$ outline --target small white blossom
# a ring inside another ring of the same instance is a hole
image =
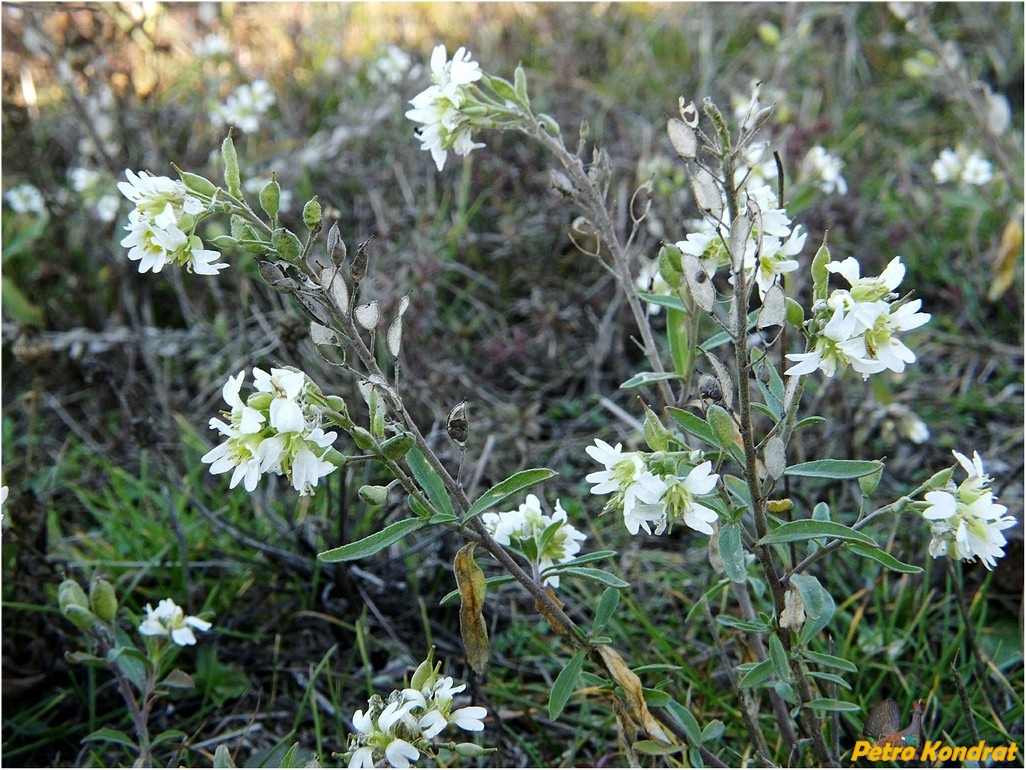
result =
[[[368,71],[368,75],[373,82],[379,85],[396,85],[402,82],[414,72],[413,62],[409,54],[394,45],[389,45],[382,54],[375,59]]]
[[[1004,515],[1008,508],[995,502],[989,486],[992,480],[984,472],[982,460],[976,451],[971,459],[954,451],[954,456],[967,476],[957,487],[950,481],[945,489],[927,492],[925,496],[928,506],[922,514],[931,524],[932,537],[928,552],[935,558],[945,555],[970,562],[979,558],[988,571],[996,566],[996,560],[1004,555],[1005,536],[1001,532],[1017,523],[1014,517]]]
[[[801,164],[801,175],[807,179],[814,181],[819,190],[823,193],[845,195],[848,189],[846,179],[840,174],[845,165],[840,158],[829,153],[824,147],[818,145],[811,148],[806,155]]]
[[[473,142],[472,133],[474,124],[471,118],[463,112],[464,106],[471,101],[469,86],[481,78],[483,74],[464,47],[459,48],[451,61],[447,61],[445,45],[439,45],[432,51],[431,64],[433,85],[417,95],[410,102],[413,108],[406,112],[406,118],[422,125],[418,130],[418,137],[421,142],[421,149],[430,151],[439,171],[443,169],[449,149],[462,156],[485,145]]]
[[[39,189],[33,185],[26,183],[7,190],[4,194],[4,199],[13,212],[20,214],[29,213],[37,215],[45,214],[46,209],[43,197]]]
[[[220,57],[226,55],[230,49],[227,41],[219,35],[215,34],[209,34],[193,45],[192,50],[197,57],[210,59]]]
[[[300,495],[310,495],[320,480],[338,467],[329,457],[332,444],[338,435],[334,432],[325,432],[320,426],[320,411],[307,399],[314,385],[302,371],[273,368],[269,373],[255,367],[254,375],[257,391],[244,402],[239,394],[245,373],[241,372],[225,384],[221,394],[231,410],[225,414],[229,422],[213,417],[208,425],[225,437],[225,441],[205,454],[200,460],[209,464],[212,475],[232,471],[230,489],[242,482],[247,491],[254,491],[261,475],[268,473],[286,476]]]
[[[277,102],[267,81],[260,79],[240,86],[228,96],[224,103],[214,108],[210,116],[213,122],[219,126],[229,125],[247,133],[253,133],[259,129],[261,117]]]
[[[948,148],[942,151],[930,168],[938,185],[957,181],[962,187],[987,185],[993,178],[993,165],[978,152],[974,151],[970,152],[966,147],[959,145],[955,150]]]
[[[604,494],[615,493],[613,498],[605,505],[607,509],[619,508],[623,513],[625,524],[632,535],[643,529],[651,535],[651,524],[656,524],[657,531],[662,520],[661,512],[650,508],[659,504],[667,485],[649,470],[643,457],[637,452],[621,452],[621,443],[613,447],[600,439],[595,439],[595,447],[587,447],[585,451],[595,460],[605,466],[605,470],[592,473],[586,476],[586,481],[595,485],[591,488],[591,494]]]
[[[526,501],[515,511],[483,514],[482,520],[491,535],[502,545],[513,546],[530,558],[538,575],[556,564],[569,561],[577,555],[586,536],[567,522],[567,514],[557,499],[553,515],[543,514],[539,499],[532,494],[526,497]],[[559,575],[544,576],[543,584],[559,588]],[[558,524],[557,529],[546,540],[543,536],[554,524]]]
[[[393,691],[386,700],[377,695],[371,696],[366,710],[356,710],[352,720],[355,732],[350,735],[347,755],[349,768],[367,768],[379,766],[406,768],[419,759],[422,752],[434,757],[437,745],[447,745],[449,740],[434,741],[450,724],[466,731],[478,732],[484,729],[483,719],[487,717],[487,709],[471,705],[453,710],[453,696],[465,690],[466,684],[455,686],[452,677],[439,675],[440,664],[433,666],[430,657],[418,669],[413,678],[415,686]]]
[[[159,602],[157,608],[153,609],[148,603],[145,607],[146,617],[139,626],[139,632],[146,636],[155,636],[170,637],[175,644],[185,646],[197,644],[193,629],[203,632],[208,631],[211,627],[210,623],[194,616],[186,616],[183,609],[176,604],[172,599],[168,598]]]

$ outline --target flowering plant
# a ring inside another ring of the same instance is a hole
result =
[[[718,622],[738,632],[739,660],[730,673],[743,710],[756,690],[767,698],[786,750],[821,764],[838,764],[827,734],[827,717],[852,705],[824,693],[823,682],[842,684],[851,664],[831,653],[825,634],[838,605],[815,573],[824,559],[865,559],[902,574],[923,571],[887,552],[866,530],[885,515],[930,521],[931,553],[992,564],[1002,553],[1005,508],[994,501],[980,458],[955,457],[969,476],[956,488],[942,472],[895,501],[873,508],[871,501],[884,469],[883,461],[822,458],[796,463],[790,440],[812,420],[798,417],[805,386],[811,376],[842,377],[849,366],[864,379],[886,372],[900,373],[917,360],[906,335],[930,321],[919,300],[897,294],[906,266],[895,256],[878,276],[866,276],[854,256],[834,262],[826,242],[808,259],[805,233],[785,207],[784,190],[768,184],[760,132],[774,109],[753,98],[734,129],[710,99],[699,106],[683,98],[666,128],[701,216],[647,263],[647,292],[639,292],[634,256],[651,189],[643,184],[629,203],[630,231],[624,236],[609,203],[613,164],[601,148],[582,158],[589,134],[582,128],[578,152],[567,149],[558,122],[531,107],[525,71],[517,67],[512,82],[485,73],[464,47],[450,59],[441,45],[430,56],[431,85],[414,97],[407,115],[439,171],[449,156],[484,149],[483,131],[510,129],[542,145],[556,161],[551,186],[583,213],[573,232],[587,233],[594,243],[575,242],[614,274],[635,322],[646,367],[620,387],[642,392],[644,450],[598,438],[583,451],[600,467],[583,478],[632,535],[707,537],[710,557],[723,576],[708,591],[730,588],[740,616],[722,611]],[[556,475],[546,467],[520,470],[472,498],[461,481],[462,460],[473,434],[464,403],[451,408],[444,429],[460,455],[460,466],[444,461],[407,409],[401,387],[403,324],[411,300],[405,296],[389,319],[366,291],[368,243],[350,252],[336,223],[329,228],[323,250],[316,246],[324,215],[316,196],[303,207],[304,238],[279,222],[282,190],[274,177],[257,194],[261,216],[248,202],[232,137],[222,143],[223,184],[183,171],[178,181],[130,171],[120,190],[135,204],[124,243],[142,272],[158,272],[168,263],[202,275],[230,267],[200,239],[196,227],[209,217],[227,217],[229,231],[211,240],[216,248],[260,255],[260,277],[273,289],[289,296],[309,319],[310,338],[356,381],[367,411],[356,420],[345,401],[293,367],[253,368],[255,392],[242,399],[245,370],[229,378],[221,391],[229,410],[209,422],[224,441],[203,456],[212,474],[232,473],[228,487],[256,491],[264,474],[285,476],[301,497],[315,493],[319,480],[346,464],[373,461],[389,480],[360,487],[359,498],[375,511],[402,489],[402,517],[364,538],[318,554],[327,563],[365,559],[426,528],[447,528],[465,542],[454,562],[463,643],[470,668],[483,676],[490,657],[486,603],[489,587],[509,578],[488,578],[473,554],[478,547],[522,586],[570,658],[550,689],[549,717],[561,714],[590,661],[597,685],[613,696],[632,765],[642,749],[717,765],[716,732],[667,694],[656,702],[604,632],[628,583],[590,564],[612,557],[610,551],[583,552],[585,538],[558,500],[550,515],[530,490]],[[438,742],[447,727],[483,733],[487,711],[479,706],[452,707],[461,691],[428,657],[407,686],[355,712],[346,755],[350,767],[405,766],[444,749],[471,757],[483,751],[475,744]],[[185,643],[199,625],[163,602],[148,613],[143,630]],[[801,479],[825,479],[851,488],[861,501],[853,514],[843,502],[804,499],[789,486]],[[811,153],[804,166],[822,194],[844,193],[840,162],[823,151]],[[584,612],[566,601],[565,575],[604,586],[589,632],[579,621]],[[769,744],[758,721],[746,718],[746,730],[759,760],[771,763]],[[807,268],[813,293],[808,314],[789,285]],[[647,305],[667,310],[665,332],[655,328]],[[345,455],[334,443],[344,432],[352,442]],[[792,364],[781,373],[769,351]],[[711,611],[705,595],[691,612]],[[796,352],[791,341],[800,336],[806,349]],[[848,288],[829,288],[835,274]],[[713,352],[727,344],[729,359]]]

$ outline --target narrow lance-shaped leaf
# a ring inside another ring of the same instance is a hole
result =
[[[490,655],[487,629],[483,615],[483,610],[486,591],[486,582],[483,572],[476,562],[473,555],[475,543],[468,543],[457,552],[454,562],[454,571],[461,599],[460,614],[460,628],[468,663],[475,672],[482,675],[487,667]]]
[[[427,522],[422,519],[405,519],[393,523],[376,533],[353,543],[347,544],[318,554],[318,559],[324,562],[331,563],[361,559],[375,554],[396,542],[405,536],[426,526]]]
[[[586,650],[582,649],[573,656],[557,677],[552,687],[548,707],[549,721],[555,721],[560,715],[574,690],[577,681],[582,671],[585,660]]]
[[[469,509],[463,520],[465,522],[499,505],[510,497],[555,475],[555,471],[545,468],[535,468],[516,473],[488,490]]]
[[[746,582],[747,576],[745,552],[742,544],[741,527],[740,522],[731,522],[721,526],[718,533],[718,542],[720,557],[727,576],[732,582],[742,584]]]
[[[786,471],[786,475],[793,476],[839,480],[856,479],[876,472],[883,466],[879,461],[843,460],[826,459],[806,462],[790,466]]]
[[[875,561],[894,572],[909,574],[917,574],[923,572],[923,568],[902,562],[890,554],[877,547],[870,546],[859,543],[851,542],[845,544],[846,548],[857,554]]]
[[[772,530],[759,541],[759,545],[786,543],[810,540],[820,538],[832,538],[847,541],[852,541],[875,547],[875,541],[870,537],[849,527],[833,522],[804,519],[785,523]]]

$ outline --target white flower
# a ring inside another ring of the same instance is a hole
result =
[[[260,476],[265,473],[285,475],[301,496],[310,495],[320,479],[334,471],[338,466],[328,457],[336,432],[325,432],[320,426],[320,411],[307,400],[313,384],[303,372],[292,369],[272,368],[270,373],[254,368],[257,391],[244,402],[240,395],[244,372],[228,380],[221,393],[232,411],[225,414],[229,422],[213,417],[208,425],[226,437],[225,441],[205,454],[200,460],[211,464],[210,472],[216,474],[232,471],[231,489],[243,482],[247,491],[254,491]]]
[[[968,476],[957,488],[951,481],[945,489],[929,491],[924,497],[929,506],[922,513],[931,524],[932,539],[928,550],[935,559],[943,554],[971,562],[978,557],[989,571],[996,566],[996,559],[1004,556],[1003,546],[1007,543],[1002,531],[1015,525],[1015,517],[1004,515],[1008,508],[995,502],[988,486],[991,480],[984,471],[980,456],[975,451],[971,460],[958,452],[954,452],[957,461]]]
[[[820,191],[826,194],[836,193],[844,196],[848,190],[846,181],[841,174],[844,164],[840,158],[829,153],[824,147],[816,145],[810,149],[803,160],[801,166],[801,172],[804,177],[815,182]]]
[[[394,45],[389,45],[385,50],[373,63],[368,73],[372,81],[380,85],[396,85],[402,82],[411,72],[413,66],[411,57],[406,52]]]
[[[388,744],[385,750],[385,755],[391,767],[396,768],[406,768],[410,767],[410,762],[419,759],[420,751],[406,740],[400,738],[396,738]]]
[[[43,197],[40,191],[33,185],[26,183],[7,190],[4,194],[4,199],[13,212],[20,214],[27,213],[41,215],[45,213],[46,209]]]
[[[451,713],[449,719],[451,724],[454,724],[462,729],[469,731],[481,731],[485,728],[482,720],[487,716],[487,710],[482,707],[472,706],[459,709]]]
[[[944,184],[959,178],[962,168],[962,161],[953,149],[947,148],[941,152],[939,156],[931,166],[931,170],[935,179],[938,184]]]
[[[140,262],[139,272],[158,272],[168,263],[178,264],[197,274],[212,275],[227,267],[227,263],[216,262],[220,255],[217,251],[204,249],[202,242],[193,232],[204,211],[204,204],[197,198],[189,194],[182,183],[166,177],[155,177],[143,171],[138,174],[126,169],[127,182],[118,182],[118,188],[136,207],[129,215],[128,234],[120,243],[129,250],[128,259]]]
[[[243,132],[252,133],[259,129],[260,119],[277,101],[267,81],[261,79],[240,86],[228,96],[224,103],[215,107],[210,114],[212,120],[217,126],[230,125]]]
[[[374,754],[373,747],[369,746],[363,746],[354,751],[348,763],[348,768],[374,768]]]
[[[706,461],[691,470],[686,478],[673,477],[668,485],[664,500],[671,524],[674,519],[683,518],[686,525],[692,529],[707,534],[713,534],[712,523],[718,520],[718,513],[697,501],[696,498],[711,493],[719,479],[718,474],[712,473],[712,462]]]
[[[461,110],[470,99],[468,86],[482,77],[479,65],[471,59],[471,54],[462,47],[458,49],[451,62],[446,60],[446,50],[444,45],[439,45],[433,51],[431,58],[432,79],[434,84],[415,96],[410,102],[413,108],[405,113],[408,119],[421,124],[418,133],[422,149],[430,151],[439,171],[443,169],[448,149],[464,156],[474,149],[485,147],[480,143],[475,143],[472,137],[473,121]]]
[[[966,158],[960,177],[960,181],[964,184],[974,186],[981,186],[986,184],[992,180],[993,174],[991,163],[976,153],[975,153]]]
[[[556,564],[571,560],[581,549],[581,542],[587,537],[567,522],[567,514],[557,499],[553,515],[543,514],[538,497],[530,493],[516,511],[483,514],[482,520],[491,535],[502,545],[515,547],[531,560],[538,575]],[[559,588],[559,575],[544,576],[543,584]],[[552,525],[560,525],[545,538]]]
[[[651,524],[655,523],[658,529],[663,516],[658,505],[667,486],[664,481],[649,471],[641,455],[635,452],[622,453],[620,443],[613,447],[600,439],[595,439],[595,447],[587,447],[585,451],[595,460],[605,466],[606,470],[590,473],[585,480],[594,485],[591,490],[591,494],[607,494],[612,492],[616,494],[606,505],[607,509],[620,507],[623,513],[625,524],[631,534],[636,534],[642,528],[651,535]]]
[[[220,36],[216,34],[209,34],[191,47],[194,53],[197,57],[204,58],[214,58],[222,56],[228,53],[230,49],[228,43]]]
[[[171,598],[160,600],[155,610],[148,603],[145,608],[147,615],[138,628],[141,634],[148,636],[170,636],[174,643],[181,646],[194,645],[197,641],[192,629],[204,632],[212,628],[210,623],[194,616],[185,616],[184,611]]]

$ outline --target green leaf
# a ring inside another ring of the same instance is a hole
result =
[[[150,664],[149,659],[133,646],[119,646],[110,649],[107,655],[107,663],[114,663],[126,678],[141,692],[145,690]]]
[[[759,686],[769,680],[774,675],[774,669],[772,661],[768,659],[748,668],[737,685],[742,688],[751,688]],[[738,666],[738,671],[742,670],[742,666]]]
[[[424,506],[419,499],[410,494],[407,498],[408,504],[412,512],[422,519],[430,521],[436,516],[440,517],[447,515],[438,513]],[[453,515],[451,520],[455,520],[455,515]]]
[[[629,379],[620,385],[620,389],[631,389],[643,387],[652,383],[673,380],[677,380],[681,379],[680,375],[676,373],[670,373],[640,372]]]
[[[382,530],[358,541],[341,546],[318,554],[318,559],[323,562],[332,563],[362,559],[375,554],[406,536],[426,526],[427,522],[422,519],[416,518],[400,520],[389,525]]]
[[[850,691],[852,688],[841,676],[825,672],[817,671],[809,671],[807,675],[810,677],[831,682],[845,689]]]
[[[617,552],[612,550],[602,550],[581,555],[570,560],[560,564],[561,567],[578,566],[585,564],[610,558],[617,555]]]
[[[703,441],[711,446],[717,446],[718,444],[716,437],[706,421],[700,417],[688,411],[674,407],[669,407],[667,411],[677,424],[688,434]]]
[[[674,700],[672,700],[667,704],[666,709],[670,714],[681,726],[684,730],[689,742],[695,746],[701,745],[702,741],[701,734],[701,729],[699,723],[687,708]]]
[[[219,744],[215,750],[213,761],[213,768],[219,770],[223,770],[237,767],[232,759],[227,747],[225,744]]]
[[[857,704],[829,698],[819,698],[808,701],[804,707],[817,711],[840,712],[857,712],[862,710]]]
[[[837,669],[851,673],[856,673],[858,670],[857,666],[844,658],[823,653],[816,652],[809,650],[802,651],[802,657],[808,661],[818,665]]]
[[[817,415],[813,415],[800,420],[796,422],[793,430],[796,432],[802,428],[805,427],[826,422],[825,418]]]
[[[549,721],[555,721],[563,711],[574,689],[578,678],[584,666],[586,650],[582,649],[573,656],[560,673],[553,684],[548,706]]]
[[[836,609],[835,601],[814,576],[802,574],[792,574],[788,580],[798,589],[802,599],[807,618],[805,625],[801,629],[800,638],[801,644],[806,644],[828,625]]]
[[[162,732],[151,739],[151,748],[158,746],[159,744],[173,740],[181,740],[186,738],[187,734],[180,730],[174,729],[170,729]]]
[[[729,493],[749,511],[753,510],[750,491],[747,483],[742,479],[736,476],[729,474],[723,474],[723,482]]]
[[[733,583],[745,583],[747,579],[746,560],[742,542],[741,527],[739,521],[721,525],[718,536],[719,552],[727,576]]]
[[[721,737],[725,729],[725,725],[721,720],[713,719],[702,729],[702,742],[704,743],[717,740]]]
[[[731,340],[731,334],[727,331],[722,331],[712,336],[699,345],[700,350],[707,352],[730,342]],[[746,331],[751,330],[755,325],[759,311],[756,310],[749,313],[747,317]]]
[[[735,430],[735,424],[730,414],[723,407],[713,404],[708,407],[706,419],[716,439],[716,445],[725,450],[729,451],[736,446],[734,442]]]
[[[643,739],[636,742],[632,745],[633,750],[640,754],[648,756],[665,756],[681,752],[687,747],[679,745],[667,745],[661,742],[651,739]]]
[[[82,740],[83,742],[92,741],[103,741],[118,744],[137,749],[138,745],[128,734],[120,730],[105,727],[94,731],[85,736]]]
[[[492,487],[477,499],[463,518],[463,522],[467,522],[477,516],[496,507],[510,497],[543,481],[556,475],[555,471],[545,468],[536,468],[518,472]]]
[[[452,503],[444,483],[440,476],[428,462],[419,448],[413,447],[406,456],[406,462],[419,486],[425,493],[429,502],[437,512],[445,514],[456,515]]]
[[[657,294],[639,291],[638,295],[640,299],[648,303],[669,309],[686,312],[687,308],[684,304],[678,297],[669,295]]]
[[[694,364],[694,347],[688,337],[688,314],[684,311],[673,309],[667,309],[667,333],[671,356],[676,373],[686,380],[691,376]]]
[[[786,475],[813,478],[821,478],[837,480],[854,479],[874,473],[882,467],[882,463],[878,461],[842,460],[827,459],[807,462],[794,465],[786,469]]]
[[[32,303],[14,282],[5,277],[0,280],[0,302],[6,312],[15,320],[26,325],[42,326],[43,322],[43,315],[41,309]]]
[[[770,660],[773,666],[774,672],[779,680],[787,682],[792,680],[792,674],[782,642],[777,634],[771,634],[769,638],[769,646]]]
[[[909,574],[918,574],[924,570],[920,567],[908,564],[901,561],[877,547],[852,542],[845,545],[846,548],[857,554],[875,561],[895,572]]]
[[[661,690],[652,688],[644,688],[643,686],[642,691],[645,702],[650,708],[664,708],[671,700],[669,695]],[[639,669],[634,672],[638,673]]]
[[[590,580],[615,588],[629,588],[630,584],[618,577],[604,570],[594,568],[582,567],[575,567],[563,568],[561,564],[544,571],[543,575],[552,575],[554,574],[575,576],[583,579]]]
[[[716,622],[723,626],[751,633],[760,634],[764,634],[769,632],[770,628],[767,624],[757,620],[744,620],[728,615],[720,615],[716,617]]]
[[[870,537],[843,525],[834,522],[809,520],[806,519],[782,524],[771,531],[758,541],[759,545],[775,544],[809,540],[819,538],[831,538],[862,543],[874,547],[875,543]]]
[[[619,591],[614,588],[610,587],[605,589],[601,597],[593,619],[592,630],[592,636],[598,634],[603,629],[610,619],[617,608],[620,598]]]

